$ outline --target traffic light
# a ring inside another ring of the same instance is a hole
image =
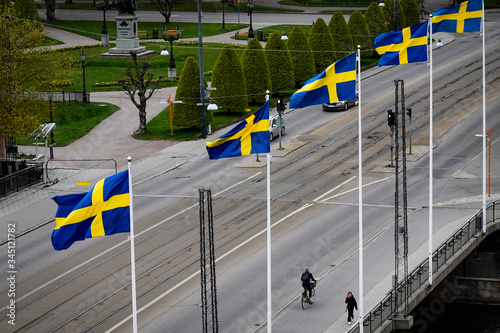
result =
[[[277,102],[277,110],[280,115],[282,115],[286,109],[286,104],[284,103],[283,96],[281,93]]]
[[[411,114],[412,110],[411,108],[407,108],[406,110],[407,112],[407,116],[408,114],[409,118],[411,118]]]
[[[387,112],[387,120],[388,126],[392,128],[395,124],[395,116],[393,111],[391,110],[393,109],[388,109]]]

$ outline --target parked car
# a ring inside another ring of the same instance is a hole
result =
[[[323,103],[322,106],[324,111],[332,111],[341,110],[345,111],[350,107],[356,105],[358,105],[358,98],[357,95],[355,99],[347,100],[340,101],[331,103]]]
[[[280,127],[281,129],[281,136],[285,136],[285,121],[282,116],[281,121],[281,125],[280,123],[279,125],[280,121],[279,115],[274,115],[270,117],[270,131],[269,129],[270,135],[270,140],[272,141],[274,137],[278,137],[279,135]]]

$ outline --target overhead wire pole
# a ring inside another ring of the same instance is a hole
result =
[[[363,319],[364,315],[363,306],[364,302],[363,259],[363,219],[362,196],[362,183],[363,185],[362,176],[362,120],[361,103],[362,99],[361,88],[361,75],[360,46],[358,44],[357,49],[358,84],[358,165],[359,163],[358,170],[359,174],[358,179],[358,210],[359,218],[358,222],[359,242],[358,246],[359,264],[359,299],[360,301],[358,305],[359,307],[359,333],[363,333]]]
[[[201,110],[202,136],[202,138],[206,138],[206,127],[205,104],[205,94],[204,79],[203,50],[202,32],[201,13],[201,0],[197,0],[198,18],[198,29],[199,51],[199,55],[200,77],[200,88]]]
[[[482,1],[482,29],[482,60],[483,64],[482,68],[483,82],[483,112],[482,131],[483,135],[482,139],[483,151],[483,203],[482,226],[482,233],[485,234],[486,232],[486,106],[485,93],[486,89],[485,68],[485,20],[484,1]]]
[[[431,13],[429,18],[430,32],[430,88],[429,123],[429,222],[428,257],[428,263],[429,267],[428,278],[428,285],[432,287],[433,281],[433,262],[432,258],[433,248],[433,64],[432,41],[432,15]]]

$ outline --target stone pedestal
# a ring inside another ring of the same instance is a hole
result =
[[[413,318],[411,315],[407,315],[406,317],[400,314],[397,315],[397,316],[393,318],[393,324],[394,322],[393,328],[396,330],[409,330],[413,325]]]
[[[115,17],[117,25],[117,34],[116,47],[112,48],[108,51],[110,55],[128,55],[132,50],[138,54],[146,52],[146,47],[142,46],[143,47],[139,46],[139,39],[137,35],[137,16],[134,14],[121,14]]]

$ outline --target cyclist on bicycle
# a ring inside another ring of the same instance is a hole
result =
[[[303,272],[301,276],[302,285],[304,289],[304,290],[309,292],[308,297],[308,301],[310,301],[310,299],[312,292],[312,287],[311,282],[315,281],[314,277],[313,276],[308,267],[307,268],[306,266],[304,274]]]

